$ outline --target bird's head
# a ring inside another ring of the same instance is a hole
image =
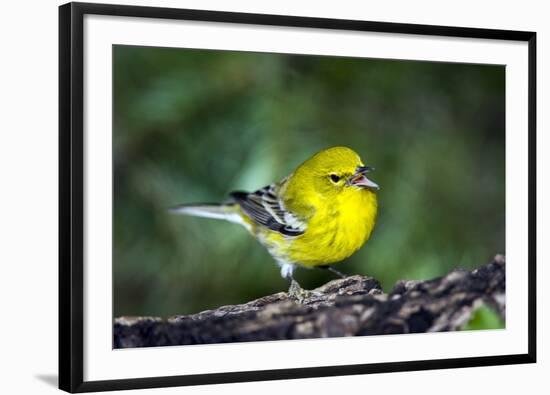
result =
[[[303,188],[320,195],[330,197],[345,192],[368,190],[371,192],[380,188],[377,184],[367,178],[366,174],[373,169],[364,164],[358,154],[351,149],[346,147],[332,147],[319,152],[306,161],[297,168],[292,177],[292,184],[299,185]]]

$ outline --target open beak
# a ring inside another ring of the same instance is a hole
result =
[[[357,168],[357,169],[354,175],[349,179],[349,184],[362,188],[366,188],[378,190],[381,188],[377,184],[366,177],[366,173],[375,169],[366,166],[361,166]]]

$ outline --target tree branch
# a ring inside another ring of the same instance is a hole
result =
[[[455,270],[443,277],[425,281],[399,281],[388,295],[383,292],[379,284],[374,278],[357,275],[332,281],[314,290],[301,304],[284,292],[266,296],[244,304],[225,306],[188,316],[176,316],[165,320],[153,317],[116,317],[114,324],[114,344],[116,348],[270,340],[408,333],[450,331],[461,329],[470,319],[473,313],[480,305],[486,305],[494,309],[504,321],[505,315],[505,261],[503,255],[497,255],[494,261],[473,271]]]

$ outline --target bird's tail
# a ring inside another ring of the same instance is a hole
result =
[[[241,215],[239,214],[238,205],[234,203],[224,203],[220,204],[212,203],[201,203],[197,204],[184,204],[172,207],[168,210],[172,213],[208,218],[220,219],[242,224],[243,222]]]

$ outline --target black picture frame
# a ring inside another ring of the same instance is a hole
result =
[[[392,372],[529,363],[536,362],[536,137],[536,32],[378,22],[197,10],[84,3],[69,3],[59,7],[59,388],[69,392],[83,392],[254,381]],[[429,360],[273,370],[251,371],[126,379],[101,381],[83,381],[83,286],[84,282],[83,263],[84,208],[83,173],[84,138],[83,133],[83,17],[88,14],[184,20],[267,25],[283,27],[298,27],[470,38],[528,42],[528,183],[529,260],[528,265],[528,352],[523,354]]]

